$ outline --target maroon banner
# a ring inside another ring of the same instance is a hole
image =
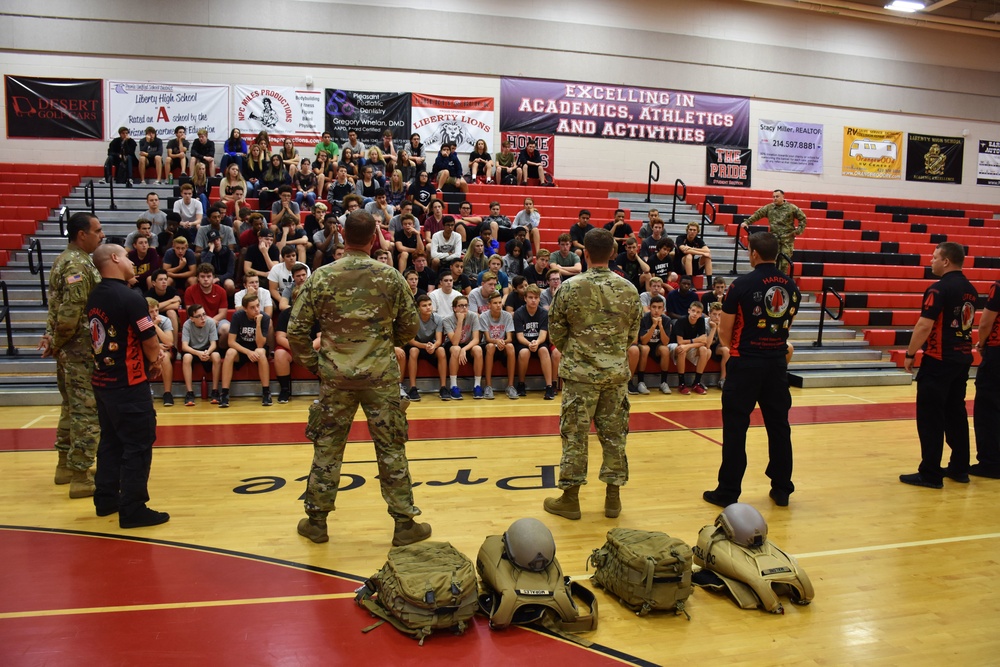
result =
[[[536,140],[536,148],[541,155],[544,169],[547,175],[553,175],[554,165],[554,136],[542,134],[531,134],[519,132],[501,132],[501,141],[511,141],[511,150],[516,154],[526,147],[530,138]]]
[[[588,83],[551,81],[503,77],[501,81],[500,106],[500,132],[513,131],[547,134],[704,145],[713,144],[747,147],[749,132],[749,98]]]
[[[103,139],[103,100],[102,79],[62,79],[4,75],[5,89],[7,132],[7,138]]]

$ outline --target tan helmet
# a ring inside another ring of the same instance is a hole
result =
[[[767,541],[767,524],[760,512],[750,505],[745,503],[734,503],[725,508],[716,520],[715,525],[722,527],[728,539],[733,542],[751,548],[761,547]]]
[[[504,550],[507,557],[511,562],[523,569],[536,572],[544,571],[553,560],[555,555],[555,544],[551,531],[539,520],[532,518],[523,518],[513,522],[503,536]]]

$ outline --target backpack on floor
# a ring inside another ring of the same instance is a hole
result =
[[[355,602],[383,620],[363,630],[367,632],[387,621],[401,631],[419,640],[420,645],[435,630],[450,628],[461,635],[478,608],[478,590],[475,570],[471,561],[448,542],[422,542],[390,549],[386,564],[356,591]]]
[[[597,600],[589,590],[565,577],[555,557],[542,571],[533,571],[521,568],[509,559],[505,550],[502,535],[486,537],[477,557],[477,569],[482,579],[482,593],[479,600],[483,613],[489,617],[491,629],[502,630],[513,624],[525,625],[538,624],[576,643],[587,643],[567,634],[597,629]],[[589,613],[584,613],[573,598],[581,600],[589,609]]]
[[[599,587],[618,597],[623,604],[642,616],[653,610],[669,610],[690,617],[685,610],[685,602],[692,592],[692,550],[685,542],[664,533],[622,528],[615,528],[608,532],[606,544],[595,550],[588,559],[588,567],[592,565],[596,568],[592,580]]]

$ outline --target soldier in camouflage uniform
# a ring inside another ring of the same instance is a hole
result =
[[[347,251],[343,258],[318,270],[302,285],[286,332],[294,360],[320,377],[320,397],[310,408],[306,435],[314,444],[314,455],[304,502],[307,517],[298,522],[298,533],[317,543],[328,541],[326,519],[329,512],[334,510],[346,442],[359,402],[366,415],[376,454],[382,495],[395,522],[393,546],[415,543],[430,536],[432,527],[412,520],[422,512],[413,504],[412,486],[405,449],[408,432],[405,410],[409,401],[402,402],[397,390],[401,375],[393,349],[412,339],[418,329],[418,317],[408,285],[395,269],[370,258],[369,253],[375,233],[375,219],[361,209],[348,216],[343,232]],[[320,350],[313,350],[311,332],[315,323],[321,330]]]
[[[55,476],[55,484],[70,484],[69,497],[74,498],[90,497],[94,492],[94,484],[88,473],[95,460],[100,433],[96,404],[91,381],[94,364],[91,339],[85,307],[91,291],[101,281],[90,255],[102,242],[104,235],[99,219],[87,213],[76,213],[70,219],[68,225],[69,242],[66,250],[57,257],[50,271],[47,328],[39,345],[43,357],[54,356],[57,363],[57,382],[62,400],[55,445],[59,456]]]
[[[800,208],[784,200],[784,190],[777,189],[773,191],[773,203],[766,205],[755,212],[741,224],[744,228],[764,217],[769,220],[770,232],[778,238],[779,244],[779,255],[777,266],[780,271],[787,274],[789,270],[789,264],[780,255],[791,258],[794,250],[794,238],[806,230],[806,217]],[[795,220],[800,224],[796,227]]]
[[[565,380],[560,423],[562,446],[559,486],[563,491],[562,497],[545,499],[544,510],[571,519],[580,519],[579,487],[586,483],[588,464],[588,439],[590,423],[594,422],[604,452],[599,479],[606,483],[605,516],[615,518],[621,510],[619,489],[628,481],[628,466],[625,450],[629,419],[627,349],[638,333],[642,310],[636,289],[630,282],[612,273],[607,266],[615,246],[611,232],[601,229],[592,229],[584,237],[587,271],[564,283],[554,297],[549,312],[549,334],[553,345],[563,353],[559,376]]]

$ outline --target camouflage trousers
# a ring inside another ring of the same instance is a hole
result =
[[[62,399],[60,415],[56,434],[55,449],[67,453],[67,464],[70,469],[87,470],[94,464],[100,435],[100,428],[96,401],[91,381],[94,363],[91,349],[89,345],[81,351],[74,347],[63,348],[56,357],[57,367],[57,384]]]
[[[626,383],[604,384],[594,384],[565,380],[560,419],[560,431],[562,438],[562,454],[558,486],[562,489],[586,484],[588,465],[588,440],[590,425],[593,420],[603,451],[602,463],[599,478],[603,483],[622,486],[628,481],[628,464],[625,449],[629,425],[629,405]]]
[[[779,255],[776,263],[778,270],[784,273],[788,274],[789,264],[781,255],[791,258],[793,255],[795,235],[790,235],[786,237],[779,237]]]
[[[352,421],[360,404],[366,416],[376,455],[382,496],[388,507],[388,513],[399,523],[422,513],[413,503],[412,487],[405,447],[408,434],[408,424],[400,403],[398,385],[392,384],[387,387],[350,390],[321,385],[319,399],[310,407],[306,435],[314,444],[314,454],[304,501],[306,515],[317,520],[325,519],[328,513],[334,510],[341,474],[341,466]]]

